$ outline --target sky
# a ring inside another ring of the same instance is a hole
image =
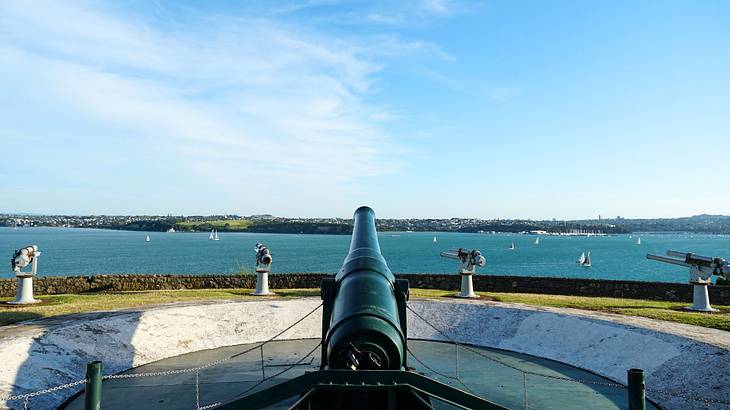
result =
[[[446,0],[344,1],[18,1],[0,1],[0,212],[72,214],[269,214],[294,217],[349,217],[358,205],[369,204],[381,218],[446,218],[451,217],[561,219],[608,217],[668,217],[701,214],[730,214],[730,1],[450,1]]]

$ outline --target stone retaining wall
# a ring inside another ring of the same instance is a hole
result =
[[[630,298],[688,302],[692,301],[692,286],[688,284],[657,282],[624,281],[566,278],[482,275],[474,275],[474,286],[476,291],[530,293]],[[255,275],[95,275],[60,277],[42,276],[34,280],[35,293],[41,295],[109,291],[128,291],[198,289],[253,288],[255,284]],[[325,273],[270,274],[270,285],[271,289],[300,288],[318,288],[323,277],[330,275]],[[442,289],[458,289],[460,282],[459,276],[446,274],[401,274],[397,276],[409,279],[411,288]],[[730,305],[730,286],[710,286],[709,290],[711,303],[721,305]],[[0,279],[0,297],[10,297],[15,295],[17,279]]]

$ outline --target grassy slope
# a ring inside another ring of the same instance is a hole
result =
[[[30,319],[74,313],[137,307],[146,305],[184,301],[218,300],[222,299],[235,300],[243,300],[256,298],[247,294],[252,290],[244,289],[226,289],[222,290],[188,290],[98,293],[90,294],[41,296],[45,304],[14,308],[0,307],[0,325],[4,325]],[[658,319],[730,331],[730,306],[714,306],[722,311],[714,314],[696,313],[680,311],[687,303],[611,298],[601,298],[553,295],[506,293],[481,293],[484,299],[489,300],[538,306],[565,307]],[[319,289],[276,289],[278,297],[319,296]],[[415,298],[439,298],[453,295],[454,291],[411,289],[411,296]]]
[[[183,229],[198,230],[204,229],[206,230],[214,228],[219,229],[223,229],[235,231],[242,231],[248,228],[253,223],[248,220],[213,220],[215,221],[195,222],[191,221],[179,222],[175,224],[176,226],[185,228]]]

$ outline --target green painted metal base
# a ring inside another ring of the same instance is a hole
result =
[[[333,409],[383,408],[414,409],[431,408],[429,398],[433,398],[456,407],[466,409],[507,409],[492,402],[411,371],[377,370],[370,371],[330,370],[321,370],[306,374],[244,397],[218,408],[227,410],[242,409],[255,410],[277,403],[287,398],[300,395],[301,399],[291,408],[314,409]]]

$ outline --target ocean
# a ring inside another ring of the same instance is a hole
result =
[[[270,248],[274,257],[272,273],[301,272],[337,272],[348,251],[350,236],[285,234],[220,233],[220,241],[208,240],[209,233],[173,233],[121,231],[69,228],[0,228],[0,252],[7,254],[8,262],[0,272],[2,278],[13,277],[9,261],[14,249],[36,243],[42,253],[39,259],[39,276],[91,275],[96,274],[227,274],[253,272],[255,242],[262,242]],[[393,273],[457,273],[457,262],[439,257],[440,251],[461,247],[480,249],[487,259],[487,266],[478,269],[477,273],[500,275],[542,276],[672,282],[688,282],[688,271],[684,268],[645,259],[646,252],[663,254],[669,249],[730,258],[730,235],[666,234],[638,234],[601,237],[563,237],[541,236],[539,245],[534,244],[535,236],[514,234],[481,234],[426,232],[381,232],[378,237],[382,251]],[[592,268],[581,267],[576,262],[581,253],[591,251]],[[150,242],[145,241],[145,235],[150,235]],[[508,249],[513,241],[515,250]],[[640,236],[642,244],[635,243]]]

